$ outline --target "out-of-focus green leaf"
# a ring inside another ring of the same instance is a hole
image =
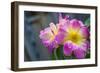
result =
[[[90,54],[89,52],[86,56],[86,58],[90,58]]]
[[[55,49],[54,50],[52,54],[52,60],[63,60],[64,59],[63,52],[63,47],[61,46]]]
[[[60,60],[64,59],[63,54],[63,46],[60,46],[60,47],[56,49],[56,53],[58,60]]]
[[[51,59],[54,60],[56,60],[56,58],[53,52],[51,55]]]
[[[87,18],[85,22],[86,27],[87,26],[90,26],[90,18]]]

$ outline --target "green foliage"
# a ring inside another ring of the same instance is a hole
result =
[[[86,58],[90,58],[90,54],[89,52],[86,56]]]
[[[90,18],[87,18],[85,21],[85,25],[89,27],[90,25]]]
[[[61,46],[59,47],[53,50],[55,51],[52,53],[52,60],[60,60],[64,59],[63,52],[63,47]]]

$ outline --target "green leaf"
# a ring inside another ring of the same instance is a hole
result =
[[[88,18],[85,20],[85,24],[86,26],[90,26],[90,18]]]
[[[63,46],[60,46],[60,47],[56,49],[56,55],[58,60],[60,60],[64,59],[63,52]]]
[[[53,52],[51,55],[51,59],[54,60],[56,60],[56,58]]]
[[[52,60],[63,60],[64,59],[63,52],[63,46],[61,46],[55,49],[54,50],[51,56]]]
[[[86,58],[90,58],[90,54],[89,52],[86,56]]]

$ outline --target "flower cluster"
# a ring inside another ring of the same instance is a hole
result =
[[[63,45],[63,53],[65,56],[69,56],[74,55],[76,58],[81,59],[81,58],[85,58],[85,57],[89,50],[90,46],[89,38],[90,34],[88,27],[84,24],[83,23],[82,21],[75,19],[71,19],[70,21],[69,16],[65,16],[64,19],[60,13],[59,15],[59,20],[58,24],[55,24],[51,22],[49,25],[50,27],[45,28],[45,29],[40,31],[40,36],[39,36],[45,46],[45,48],[46,46],[51,54],[54,50],[55,49],[62,45]]]

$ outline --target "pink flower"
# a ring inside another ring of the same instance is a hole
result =
[[[89,40],[89,34],[90,36],[88,28],[84,25],[83,27],[83,23],[81,21],[74,19],[73,19],[69,21],[71,22],[68,24],[66,24],[67,28],[68,29],[64,29],[66,30],[66,34],[65,32],[66,36],[64,39],[64,54],[67,56],[71,56],[72,54],[77,58],[85,58],[87,52],[90,47],[88,46],[90,46],[89,42],[88,38]]]
[[[61,29],[60,30],[61,25],[63,25],[66,21],[66,19],[63,19],[59,20],[59,23],[55,25],[54,23],[50,23],[49,25],[51,26],[44,29],[45,30],[40,31],[40,38],[45,46],[46,47],[47,47],[50,53],[52,53],[54,49],[59,47],[60,44],[63,44],[63,40],[61,39],[64,39],[66,35],[65,36],[65,31]]]
[[[54,40],[58,32],[57,26],[53,23],[50,23],[50,27],[45,28],[44,30],[40,31],[40,38],[45,46],[47,47],[50,53],[54,50],[53,49],[58,47],[58,45],[56,41]]]

